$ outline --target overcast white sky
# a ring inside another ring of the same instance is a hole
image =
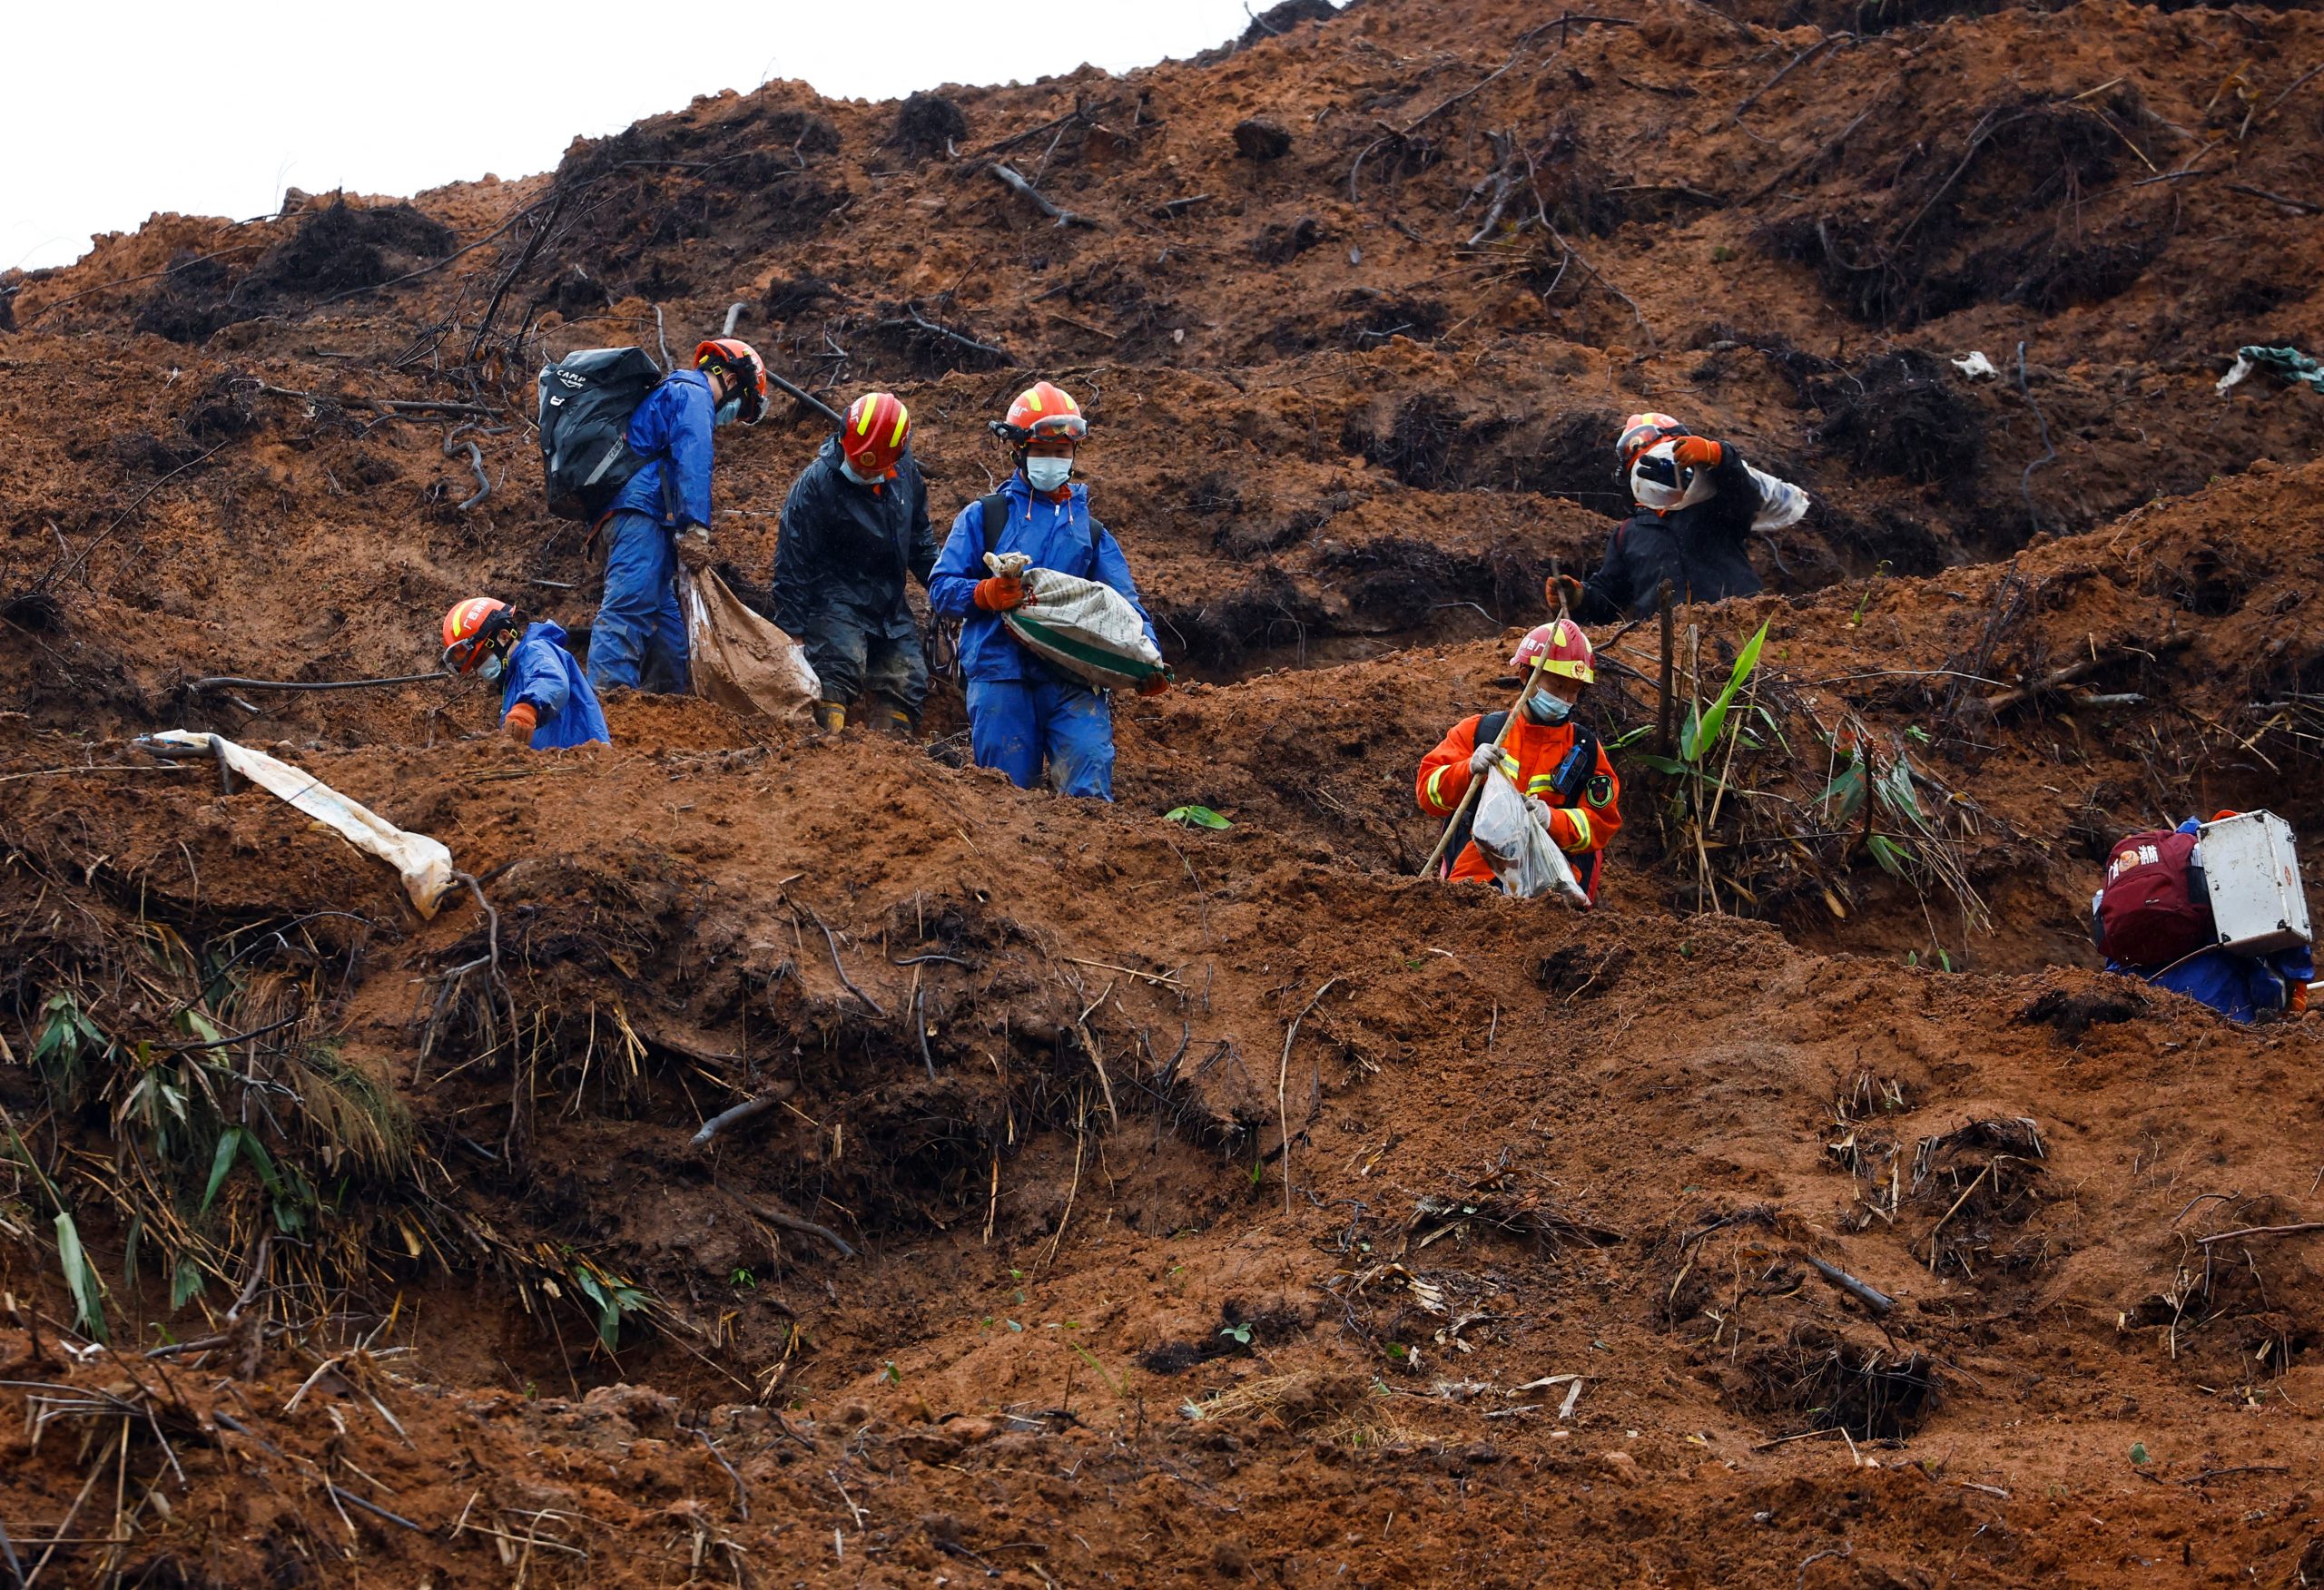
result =
[[[719,88],[750,89],[767,77],[804,79],[828,96],[882,99],[943,83],[1027,83],[1088,63],[1115,71],[1189,54],[1238,35],[1248,24],[1242,0],[1091,0],[996,5],[992,0],[568,0],[557,5],[401,0],[379,6],[241,0],[210,5],[55,0],[9,7],[0,25],[0,55],[12,64],[0,84],[0,269],[66,264],[86,251],[92,233],[133,230],[157,211],[245,218],[273,211],[284,186],[401,195],[488,172],[509,178],[550,169],[575,134],[602,135]]]

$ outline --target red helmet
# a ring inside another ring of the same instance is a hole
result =
[[[695,354],[696,368],[714,366],[728,370],[734,382],[734,393],[741,400],[740,418],[743,424],[754,424],[763,412],[769,389],[763,362],[751,345],[738,339],[722,337],[699,343]]]
[[[487,596],[465,600],[449,609],[442,620],[443,664],[459,673],[472,672],[493,650],[493,643],[503,633],[513,628],[515,615],[506,604]]]
[[[1034,440],[1066,440],[1077,442],[1087,435],[1088,427],[1078,403],[1059,388],[1044,379],[1017,395],[1010,404],[1006,420],[991,422],[992,431],[1020,447]]]
[[[1692,434],[1688,427],[1666,414],[1649,411],[1630,415],[1627,420],[1615,446],[1620,470],[1628,471],[1639,455],[1663,440]]]
[[[1538,660],[1544,672],[1561,675],[1585,684],[1594,682],[1594,652],[1589,640],[1578,624],[1564,618],[1534,628],[1524,637],[1512,660],[1512,666],[1528,674]]]
[[[905,405],[892,394],[874,391],[858,398],[847,412],[839,433],[840,449],[855,474],[867,479],[884,479],[895,476],[898,462],[907,446],[911,421]]]

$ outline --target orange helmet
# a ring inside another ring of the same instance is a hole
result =
[[[892,478],[908,441],[911,421],[905,405],[891,393],[873,392],[859,397],[847,411],[838,437],[843,456],[858,476],[872,480]]]
[[[475,597],[458,603],[445,614],[441,627],[443,644],[442,662],[447,668],[463,674],[473,672],[494,649],[494,643],[504,633],[513,629],[515,615],[506,604],[489,597]]]
[[[1626,420],[1616,445],[1620,469],[1628,472],[1639,455],[1662,440],[1691,434],[1684,425],[1666,414],[1649,411],[1631,415]]]
[[[1066,440],[1077,442],[1087,435],[1088,427],[1078,403],[1065,391],[1045,379],[1018,394],[1010,404],[1006,420],[991,422],[991,430],[1020,448],[1034,440]]]
[[[1594,653],[1590,642],[1579,625],[1564,618],[1534,628],[1523,639],[1512,660],[1512,666],[1529,673],[1538,660],[1544,672],[1561,675],[1585,684],[1594,682]]]
[[[738,339],[722,337],[699,343],[695,354],[696,368],[714,366],[724,368],[734,378],[735,392],[741,402],[740,420],[745,424],[754,424],[763,412],[769,388],[763,362],[751,345]]]

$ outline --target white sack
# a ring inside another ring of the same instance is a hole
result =
[[[433,917],[440,898],[452,883],[454,869],[448,849],[433,838],[403,830],[300,769],[219,735],[172,730],[148,737],[143,741],[158,751],[214,755],[232,770],[335,831],[356,847],[398,869],[408,894],[423,918]]]
[[[1586,907],[1589,902],[1568,861],[1511,780],[1497,767],[1489,770],[1472,824],[1471,839],[1506,891],[1515,898],[1529,898],[1551,892],[1575,905]]]
[[[1167,669],[1135,606],[1123,594],[1100,583],[1029,565],[1027,554],[985,554],[985,563],[997,577],[1018,574],[1036,599],[1029,607],[1009,611],[1000,615],[1012,634],[1036,655],[1099,689],[1135,689]]]

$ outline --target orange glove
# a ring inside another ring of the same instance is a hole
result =
[[[1550,607],[1554,611],[1561,608],[1571,612],[1580,609],[1584,594],[1584,588],[1581,580],[1569,574],[1556,574],[1545,582],[1545,594]]]
[[[1167,692],[1171,682],[1166,673],[1157,672],[1147,677],[1138,684],[1137,693],[1141,697],[1155,697]]]
[[[538,725],[537,710],[530,702],[519,702],[507,712],[502,725],[502,731],[513,740],[528,746]]]
[[[988,612],[998,613],[1031,604],[1033,596],[1018,575],[990,577],[979,582],[973,589],[972,597],[975,605]]]
[[[1689,437],[1678,439],[1673,446],[1673,459],[1679,466],[1695,468],[1716,468],[1724,461],[1724,450],[1721,443],[1703,437]]]
[[[2303,1015],[2309,1010],[2309,983],[2295,980],[2290,982],[2288,993],[2288,1012],[2292,1015]]]

